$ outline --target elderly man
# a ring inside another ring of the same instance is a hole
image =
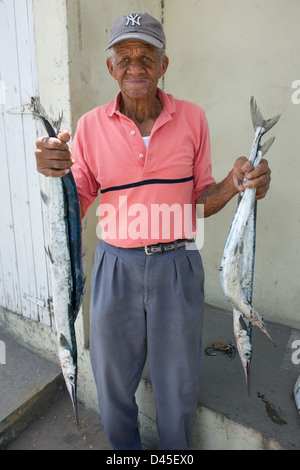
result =
[[[80,118],[70,151],[67,143],[71,136],[65,131],[56,138],[38,138],[36,154],[38,171],[49,177],[62,176],[72,169],[80,198],[83,217],[100,190],[101,196],[99,215],[103,238],[97,247],[92,279],[90,318],[91,327],[90,352],[104,430],[113,449],[141,449],[135,393],[139,383],[147,354],[155,403],[160,449],[187,449],[195,415],[199,390],[204,276],[200,255],[192,240],[196,233],[196,205],[204,205],[205,218],[221,210],[231,198],[246,187],[257,188],[257,198],[263,198],[268,190],[270,179],[270,170],[265,160],[254,170],[244,157],[237,158],[233,168],[222,182],[217,184],[211,176],[210,144],[208,127],[204,111],[198,105],[177,99],[158,88],[158,81],[166,72],[169,61],[165,54],[165,37],[161,24],[150,15],[134,13],[119,19],[112,25],[107,64],[108,71],[119,84],[120,92],[114,101],[93,110]]]

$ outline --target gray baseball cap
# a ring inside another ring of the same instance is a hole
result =
[[[150,15],[146,13],[131,13],[116,20],[112,26],[110,33],[110,41],[108,46],[105,50],[109,49],[116,44],[125,40],[132,39],[136,39],[147,43],[161,49],[165,46],[165,35],[161,23]]]

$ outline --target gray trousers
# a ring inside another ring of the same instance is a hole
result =
[[[146,255],[142,250],[118,248],[100,241],[95,254],[95,261],[92,279],[90,319],[90,356],[97,389],[99,404],[104,430],[112,448],[116,450],[142,449],[138,425],[138,408],[134,398],[148,353],[150,374],[156,410],[156,421],[160,449],[187,449],[194,421],[199,391],[199,377],[204,296],[203,292],[204,276],[199,250],[182,248],[162,254]]]

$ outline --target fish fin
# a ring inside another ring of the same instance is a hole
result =
[[[51,253],[49,245],[47,249],[46,245],[44,248],[45,248],[46,255],[47,255],[49,259],[52,264],[54,263],[54,260]]]
[[[47,206],[49,202],[49,198],[46,193],[41,190],[41,196],[43,201]]]
[[[279,114],[275,116],[266,121],[264,121],[264,126],[262,126],[266,129],[266,133],[267,132],[277,123],[281,116],[280,114]]]
[[[269,140],[264,143],[265,144],[260,145],[258,150],[261,152],[262,156],[263,157],[268,151],[274,142],[275,141],[275,137],[271,137]]]
[[[68,306],[68,315],[73,324],[74,325],[81,307],[83,295],[82,295],[79,301],[78,300],[74,302],[74,306],[70,304]]]
[[[265,132],[268,132],[278,121],[281,115],[277,115],[272,118],[268,120],[264,120],[264,119],[259,108],[258,107],[256,102],[253,96],[251,97],[250,106],[251,116],[254,129],[255,130],[259,127],[263,127],[265,130]]]
[[[235,256],[238,250],[239,246],[239,244],[237,243],[234,250],[234,256]]]
[[[252,121],[254,129],[255,131],[257,128],[258,127],[263,127],[264,121],[264,119],[261,113],[253,96],[251,98],[250,105],[250,109]]]
[[[59,116],[57,121],[53,121],[53,125],[56,129],[58,131],[62,130],[61,129],[61,125],[63,117],[63,111]]]
[[[239,322],[241,326],[241,328],[247,332],[247,334],[251,340],[252,329],[251,324],[250,322],[247,326],[247,324],[245,320],[243,315],[241,314],[239,317]]]
[[[59,345],[64,348],[70,351],[72,350],[70,343],[68,342],[65,336],[61,333],[60,332],[59,341]]]
[[[69,319],[72,319],[70,320],[75,321],[77,315],[73,306],[74,305],[68,304],[68,313]]]
[[[47,132],[49,137],[57,137],[57,130],[59,130],[53,127],[55,127],[55,123],[48,117],[45,110],[38,99],[33,99],[32,101],[33,109],[32,114],[41,120]],[[61,124],[61,120],[62,116],[60,116],[58,122],[57,120],[56,124]]]

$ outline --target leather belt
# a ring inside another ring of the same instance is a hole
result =
[[[166,243],[161,243],[152,245],[148,245],[143,247],[138,247],[134,249],[137,249],[143,251],[148,255],[159,254],[163,254],[163,253],[183,247],[190,243],[194,242],[194,239],[180,239],[175,241]]]

